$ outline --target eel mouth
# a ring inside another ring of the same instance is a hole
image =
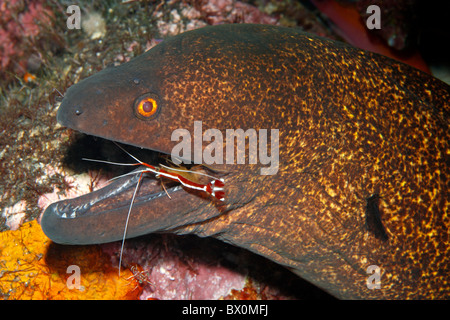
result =
[[[147,168],[140,165],[137,169],[113,179],[111,183],[102,188],[76,198],[63,200],[53,203],[46,208],[41,220],[41,225],[44,232],[53,242],[61,244],[73,244],[78,245],[103,243],[116,241],[122,239],[126,220],[129,212],[132,216],[127,232],[127,238],[135,237],[152,232],[166,231],[183,224],[177,223],[177,218],[168,221],[168,217],[192,210],[193,197],[211,201],[208,196],[196,191],[186,189],[180,183],[155,177],[155,173],[147,172],[141,173]],[[158,153],[154,151],[144,149],[145,152],[151,153],[167,158],[167,155]],[[191,168],[191,170],[206,170],[203,168]],[[136,162],[130,157],[128,163]],[[134,148],[125,146],[124,152],[128,149]]]

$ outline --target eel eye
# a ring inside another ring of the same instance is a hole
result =
[[[136,116],[142,120],[149,120],[154,118],[158,112],[160,108],[159,102],[158,104],[159,99],[157,95],[150,93],[141,96],[137,98],[134,104],[134,111]]]

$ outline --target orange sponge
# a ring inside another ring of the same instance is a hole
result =
[[[130,270],[122,270],[120,278],[118,274],[118,270],[112,266],[109,256],[104,253],[99,246],[64,246],[55,244],[43,234],[40,225],[35,221],[24,223],[17,231],[7,231],[0,233],[0,296],[4,299],[137,299],[142,291],[142,284],[135,278]]]

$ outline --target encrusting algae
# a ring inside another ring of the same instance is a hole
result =
[[[142,291],[142,286],[129,270],[122,270],[120,278],[118,274],[118,269],[112,266],[110,257],[103,252],[99,246],[74,246],[69,249],[65,246],[56,245],[44,235],[38,222],[32,221],[23,224],[17,231],[7,231],[0,233],[0,296],[4,299],[129,299],[137,299]],[[75,281],[75,272],[69,266],[79,266],[79,282]],[[79,284],[78,288],[74,285]]]

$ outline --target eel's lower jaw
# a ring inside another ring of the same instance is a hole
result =
[[[110,242],[122,239],[126,219],[139,178],[140,173],[126,175],[115,180],[103,188],[76,198],[63,200],[53,203],[47,207],[42,216],[41,225],[44,232],[53,242],[63,244],[93,244]],[[159,180],[152,177],[143,177],[140,182],[139,188],[133,203],[133,208],[145,205],[151,208],[152,202],[167,201],[163,198],[175,197],[176,192],[184,191],[180,185],[162,188]],[[128,233],[130,237],[141,235],[138,230]]]

